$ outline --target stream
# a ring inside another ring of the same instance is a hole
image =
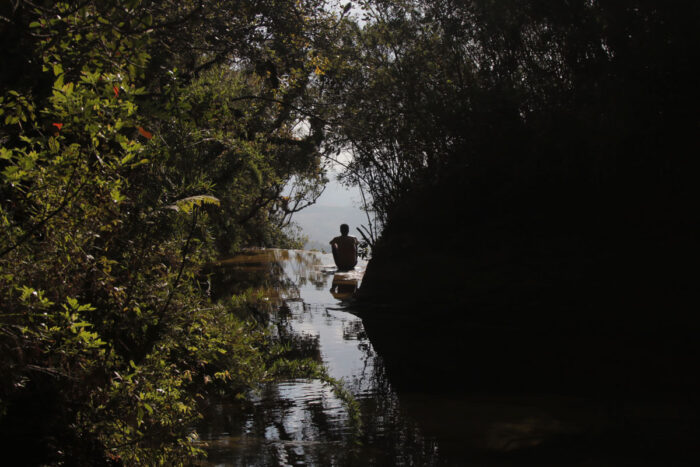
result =
[[[534,336],[462,321],[446,322],[431,328],[430,310],[416,318],[398,312],[378,314],[371,304],[353,302],[352,294],[361,284],[366,263],[360,262],[354,271],[337,273],[331,254],[291,250],[254,250],[219,263],[216,269],[214,290],[225,296],[227,288],[270,279],[268,311],[271,327],[291,338],[301,355],[323,362],[331,377],[341,380],[360,406],[361,429],[354,423],[345,405],[328,385],[317,380],[301,379],[279,381],[249,395],[245,402],[212,404],[197,429],[208,450],[207,466],[368,465],[478,465],[497,466],[532,465],[669,465],[669,453],[683,460],[672,465],[686,465],[685,458],[696,455],[697,408],[683,400],[653,397],[631,398],[564,397],[546,390],[530,391],[511,384],[508,391],[493,391],[479,381],[498,380],[500,374],[509,374],[514,381],[534,379],[519,371],[516,355],[529,347]],[[499,351],[496,342],[508,344]],[[448,374],[449,382],[437,378]]]
[[[251,393],[242,411],[239,404],[217,404],[210,408],[198,429],[201,439],[209,445],[206,465],[216,466],[285,465],[431,465],[437,462],[438,449],[435,441],[425,437],[416,422],[402,409],[397,395],[390,385],[380,356],[376,353],[363,328],[362,320],[352,312],[351,295],[360,284],[366,264],[361,260],[353,272],[337,273],[331,255],[317,252],[276,250],[260,250],[221,263],[223,275],[234,274],[230,281],[242,279],[236,273],[251,275],[279,275],[276,290],[284,304],[272,316],[272,321],[296,335],[299,344],[322,361],[331,377],[341,380],[359,403],[362,421],[360,430],[352,423],[345,405],[334,393],[330,386],[319,381],[302,379],[281,381],[267,386],[259,393]]]

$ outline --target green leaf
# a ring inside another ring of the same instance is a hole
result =
[[[111,190],[110,195],[112,199],[115,203],[119,203],[125,200],[126,196],[122,195],[119,190],[119,189],[115,187]]]
[[[64,76],[63,74],[59,74],[55,82],[54,83],[54,89],[56,90],[60,90],[63,88],[64,82]],[[54,73],[56,69],[54,66]]]
[[[166,208],[184,212],[188,213],[191,212],[194,206],[200,206],[206,204],[212,204],[218,206],[220,205],[220,200],[214,196],[208,195],[197,195],[189,197],[177,201],[173,204],[166,206]]]
[[[132,152],[130,153],[129,153],[120,160],[120,164],[123,165],[127,163],[134,158],[135,154]]]
[[[74,298],[70,297],[67,297],[66,300],[70,308],[77,310],[79,306],[78,300]]]
[[[59,144],[55,137],[50,137],[48,143],[49,143],[49,147],[52,153],[57,153],[59,150]]]

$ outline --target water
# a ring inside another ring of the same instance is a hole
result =
[[[240,275],[274,274],[275,288],[283,303],[272,319],[277,328],[294,335],[307,351],[307,356],[315,356],[323,362],[332,378],[341,380],[359,403],[362,422],[360,430],[351,420],[346,406],[336,395],[330,386],[317,380],[288,380],[267,386],[260,394],[252,394],[242,409],[239,403],[213,405],[198,430],[203,441],[207,442],[209,455],[205,465],[266,465],[431,465],[437,461],[437,447],[435,440],[426,438],[415,421],[402,409],[398,397],[389,383],[382,361],[373,348],[364,330],[361,319],[352,313],[351,294],[361,283],[365,263],[361,261],[353,272],[336,273],[331,254],[301,251],[265,250],[233,258],[223,264],[224,284],[242,280]]]
[[[293,340],[301,355],[323,361],[331,376],[342,381],[359,403],[362,430],[353,423],[347,408],[328,385],[316,380],[286,380],[267,386],[244,403],[214,404],[198,428],[201,439],[209,444],[207,466],[330,465],[477,465],[494,466],[539,465],[603,466],[612,465],[698,465],[686,459],[697,459],[698,412],[695,400],[644,395],[633,399],[624,394],[618,397],[562,396],[546,389],[554,381],[519,369],[518,359],[534,337],[515,330],[490,327],[464,321],[440,322],[425,309],[425,314],[377,313],[367,304],[352,303],[352,292],[361,284],[365,263],[348,273],[336,273],[330,254],[300,251],[264,250],[242,255],[221,263],[212,292],[225,296],[229,287],[258,283],[267,277],[271,324],[282,336]],[[511,390],[491,390],[487,381],[503,380],[498,374],[507,374]]]

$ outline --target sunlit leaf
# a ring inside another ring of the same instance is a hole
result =
[[[206,195],[196,195],[194,196],[188,197],[177,201],[173,204],[166,206],[168,209],[172,209],[178,211],[186,212],[190,212],[194,206],[200,206],[206,204],[210,204],[218,206],[220,205],[220,200],[214,196]]]

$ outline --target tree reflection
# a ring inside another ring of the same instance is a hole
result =
[[[318,465],[433,465],[437,463],[437,447],[435,442],[424,437],[416,422],[407,416],[390,384],[381,359],[374,350],[360,318],[348,312],[347,302],[333,303],[338,292],[351,295],[361,277],[343,277],[324,267],[323,257],[316,253],[296,251],[266,250],[226,264],[220,271],[223,275],[216,283],[222,288],[236,274],[250,273],[248,283],[274,284],[281,299],[269,316],[270,326],[274,327],[281,341],[288,345],[290,358],[303,357],[325,362],[333,376],[342,378],[346,387],[355,397],[360,409],[362,431],[358,432],[351,420],[346,407],[327,385],[315,380],[290,380],[268,385],[244,403],[223,403],[211,408],[199,432],[210,444],[208,464],[259,465],[284,465],[295,464]],[[307,294],[314,290],[330,290],[323,303],[308,301]]]

